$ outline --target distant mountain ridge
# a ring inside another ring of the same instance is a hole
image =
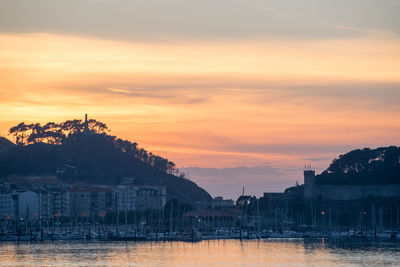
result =
[[[134,184],[149,185],[159,185],[166,186],[168,195],[185,202],[192,202],[206,200],[212,198],[206,191],[181,175],[181,178],[173,174],[180,174],[174,164],[168,160],[139,148],[136,143],[122,140],[107,134],[103,131],[95,131],[84,125],[81,121],[75,120],[76,124],[75,129],[69,128],[69,134],[63,134],[63,124],[56,125],[52,124],[50,128],[36,124],[29,125],[19,124],[19,129],[13,127],[9,131],[18,134],[19,145],[14,144],[5,138],[0,138],[0,177],[6,178],[15,175],[25,176],[32,175],[55,175],[63,181],[72,183],[79,182],[85,182],[93,184],[119,184],[124,177],[131,177]],[[102,128],[106,129],[105,124],[101,124]]]
[[[316,183],[319,184],[342,185],[381,185],[400,184],[400,147],[394,146],[388,147],[381,147],[374,149],[367,148],[354,150],[340,156],[331,163],[327,170],[316,176]]]

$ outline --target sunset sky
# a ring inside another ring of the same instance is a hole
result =
[[[145,0],[0,0],[0,135],[6,136],[10,127],[20,122],[58,122],[75,118],[83,119],[86,112],[90,117],[107,123],[113,135],[136,142],[142,147],[170,159],[189,174],[190,178],[215,196],[237,198],[245,185],[246,193],[259,196],[264,192],[282,190],[298,181],[302,183],[303,164],[311,164],[320,173],[335,157],[357,148],[400,145],[400,0],[310,0],[306,1],[222,0]]]

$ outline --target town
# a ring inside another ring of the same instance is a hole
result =
[[[185,203],[174,198],[168,197],[166,186],[134,185],[133,178],[125,177],[119,185],[96,185],[83,183],[67,184],[54,177],[39,176],[13,177],[1,184],[0,205],[1,240],[88,239],[111,240],[181,240],[194,241],[204,239],[249,239],[275,237],[319,237],[323,236],[350,237],[399,238],[400,221],[400,185],[348,186],[316,184],[314,170],[307,168],[304,171],[304,184],[291,187],[280,193],[266,193],[260,198],[243,194],[235,201],[216,197],[206,201],[197,201],[193,203]]]
[[[317,175],[310,165],[305,165],[303,173],[299,172],[299,178],[304,182],[287,188],[282,192],[268,192],[267,188],[261,197],[245,194],[245,186],[236,200],[213,197],[178,170],[173,162],[140,148],[137,143],[124,140],[107,134],[107,124],[88,118],[85,113],[85,120],[70,120],[60,123],[49,122],[45,125],[20,123],[8,130],[14,137],[16,144],[0,136],[0,150],[2,157],[0,161],[0,240],[94,239],[107,240],[178,240],[195,241],[205,239],[256,239],[274,237],[296,237],[383,238],[398,239],[400,230],[400,185],[398,180],[400,150],[397,146],[353,150],[333,160],[328,169]]]

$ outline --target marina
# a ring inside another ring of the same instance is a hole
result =
[[[151,229],[142,229],[131,226],[108,226],[63,227],[27,229],[29,228],[16,230],[14,229],[1,229],[0,236],[0,242],[7,241],[22,242],[26,241],[31,242],[39,242],[61,240],[67,241],[76,240],[119,241],[153,241],[158,242],[175,241],[196,242],[204,240],[246,240],[285,239],[301,238],[304,239],[327,238],[339,240],[356,240],[361,239],[368,240],[383,241],[400,242],[400,232],[390,230],[378,232],[372,230],[364,232],[355,229],[344,231],[327,231],[323,232],[311,231],[296,232],[291,230],[279,231],[268,230],[256,231],[248,229],[234,228],[221,228],[206,232],[202,232],[194,228],[180,229],[173,231],[155,231]]]

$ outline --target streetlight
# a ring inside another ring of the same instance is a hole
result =
[[[324,231],[325,229],[325,216],[326,212],[323,210],[321,212],[322,220],[322,224]]]

